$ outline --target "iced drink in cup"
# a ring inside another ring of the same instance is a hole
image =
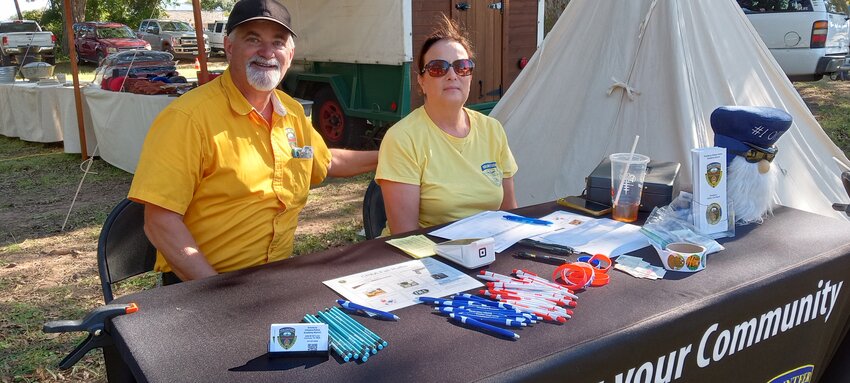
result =
[[[633,222],[637,220],[638,210],[640,203],[644,179],[646,174],[649,157],[640,154],[620,153],[610,154],[611,169],[612,173],[611,178],[612,218],[619,221],[626,222]]]

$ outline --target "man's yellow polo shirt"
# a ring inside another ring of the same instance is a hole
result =
[[[180,97],[160,113],[151,126],[146,138],[129,194],[130,200],[153,204],[183,215],[183,220],[209,262],[219,272],[227,272],[291,257],[298,215],[306,202],[310,185],[320,183],[326,177],[331,155],[320,135],[313,128],[299,103],[284,93],[276,90],[273,98],[274,114],[269,125],[236,88],[228,70],[216,79]],[[313,158],[293,158],[293,147],[313,146]],[[154,270],[167,272],[172,270],[159,252]]]

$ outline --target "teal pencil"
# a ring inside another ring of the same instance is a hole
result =
[[[333,323],[337,326],[351,339],[354,344],[365,349],[366,353],[376,354],[377,350],[373,347],[370,347],[370,342],[363,338],[353,331],[345,324],[338,318],[331,317],[327,312],[323,311],[318,312],[319,317],[325,320]]]
[[[351,331],[355,333],[363,339],[365,343],[371,345],[373,349],[377,348],[376,352],[381,349],[383,349],[383,345],[379,342],[377,342],[365,331],[365,327],[361,325],[357,326],[353,325],[345,319],[353,319],[346,316],[344,317],[338,312],[333,311],[328,309],[326,312],[329,316],[334,317],[340,321],[347,328]]]
[[[334,341],[332,337],[329,343],[330,346],[334,351],[338,355],[346,362],[350,361],[352,355],[343,351],[335,341]],[[305,315],[303,321],[310,323],[317,323],[317,322]]]
[[[320,320],[329,325],[329,327],[335,329],[345,341],[353,347],[360,356],[360,357],[354,359],[359,359],[365,362],[368,358],[370,351],[365,345],[360,344],[359,340],[351,336],[348,331],[341,327],[341,325],[335,320],[327,316],[323,311],[319,311],[317,314]]]
[[[308,314],[310,318],[316,321],[316,323],[324,323],[329,325],[329,332],[332,339],[340,344],[344,350],[349,351],[352,355],[352,360],[360,359],[361,353],[355,345],[348,341],[347,337],[339,331],[339,329],[331,325],[317,317],[312,315]]]
[[[340,309],[335,306],[331,308],[331,311],[344,315],[345,318],[356,326],[362,327],[369,336],[373,338],[385,347],[388,347],[388,342],[384,340],[376,334],[369,329],[353,319]]]

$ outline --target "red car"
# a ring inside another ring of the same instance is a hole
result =
[[[140,49],[151,50],[150,46],[146,41],[139,39],[131,29],[125,25],[119,23],[107,22],[87,22],[74,24],[75,36],[75,46],[77,53],[79,62],[87,61],[98,64],[109,54],[127,50]]]

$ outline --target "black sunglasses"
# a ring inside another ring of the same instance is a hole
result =
[[[753,163],[757,163],[762,160],[767,160],[768,162],[772,162],[778,152],[778,148],[775,146],[764,148],[748,143],[744,143],[751,148],[745,151],[732,151],[733,154],[743,157],[747,162]]]
[[[428,73],[432,77],[441,77],[447,74],[450,67],[453,68],[456,74],[463,77],[471,75],[476,64],[470,59],[460,59],[450,63],[445,60],[433,60],[427,63],[420,72],[420,74]]]

